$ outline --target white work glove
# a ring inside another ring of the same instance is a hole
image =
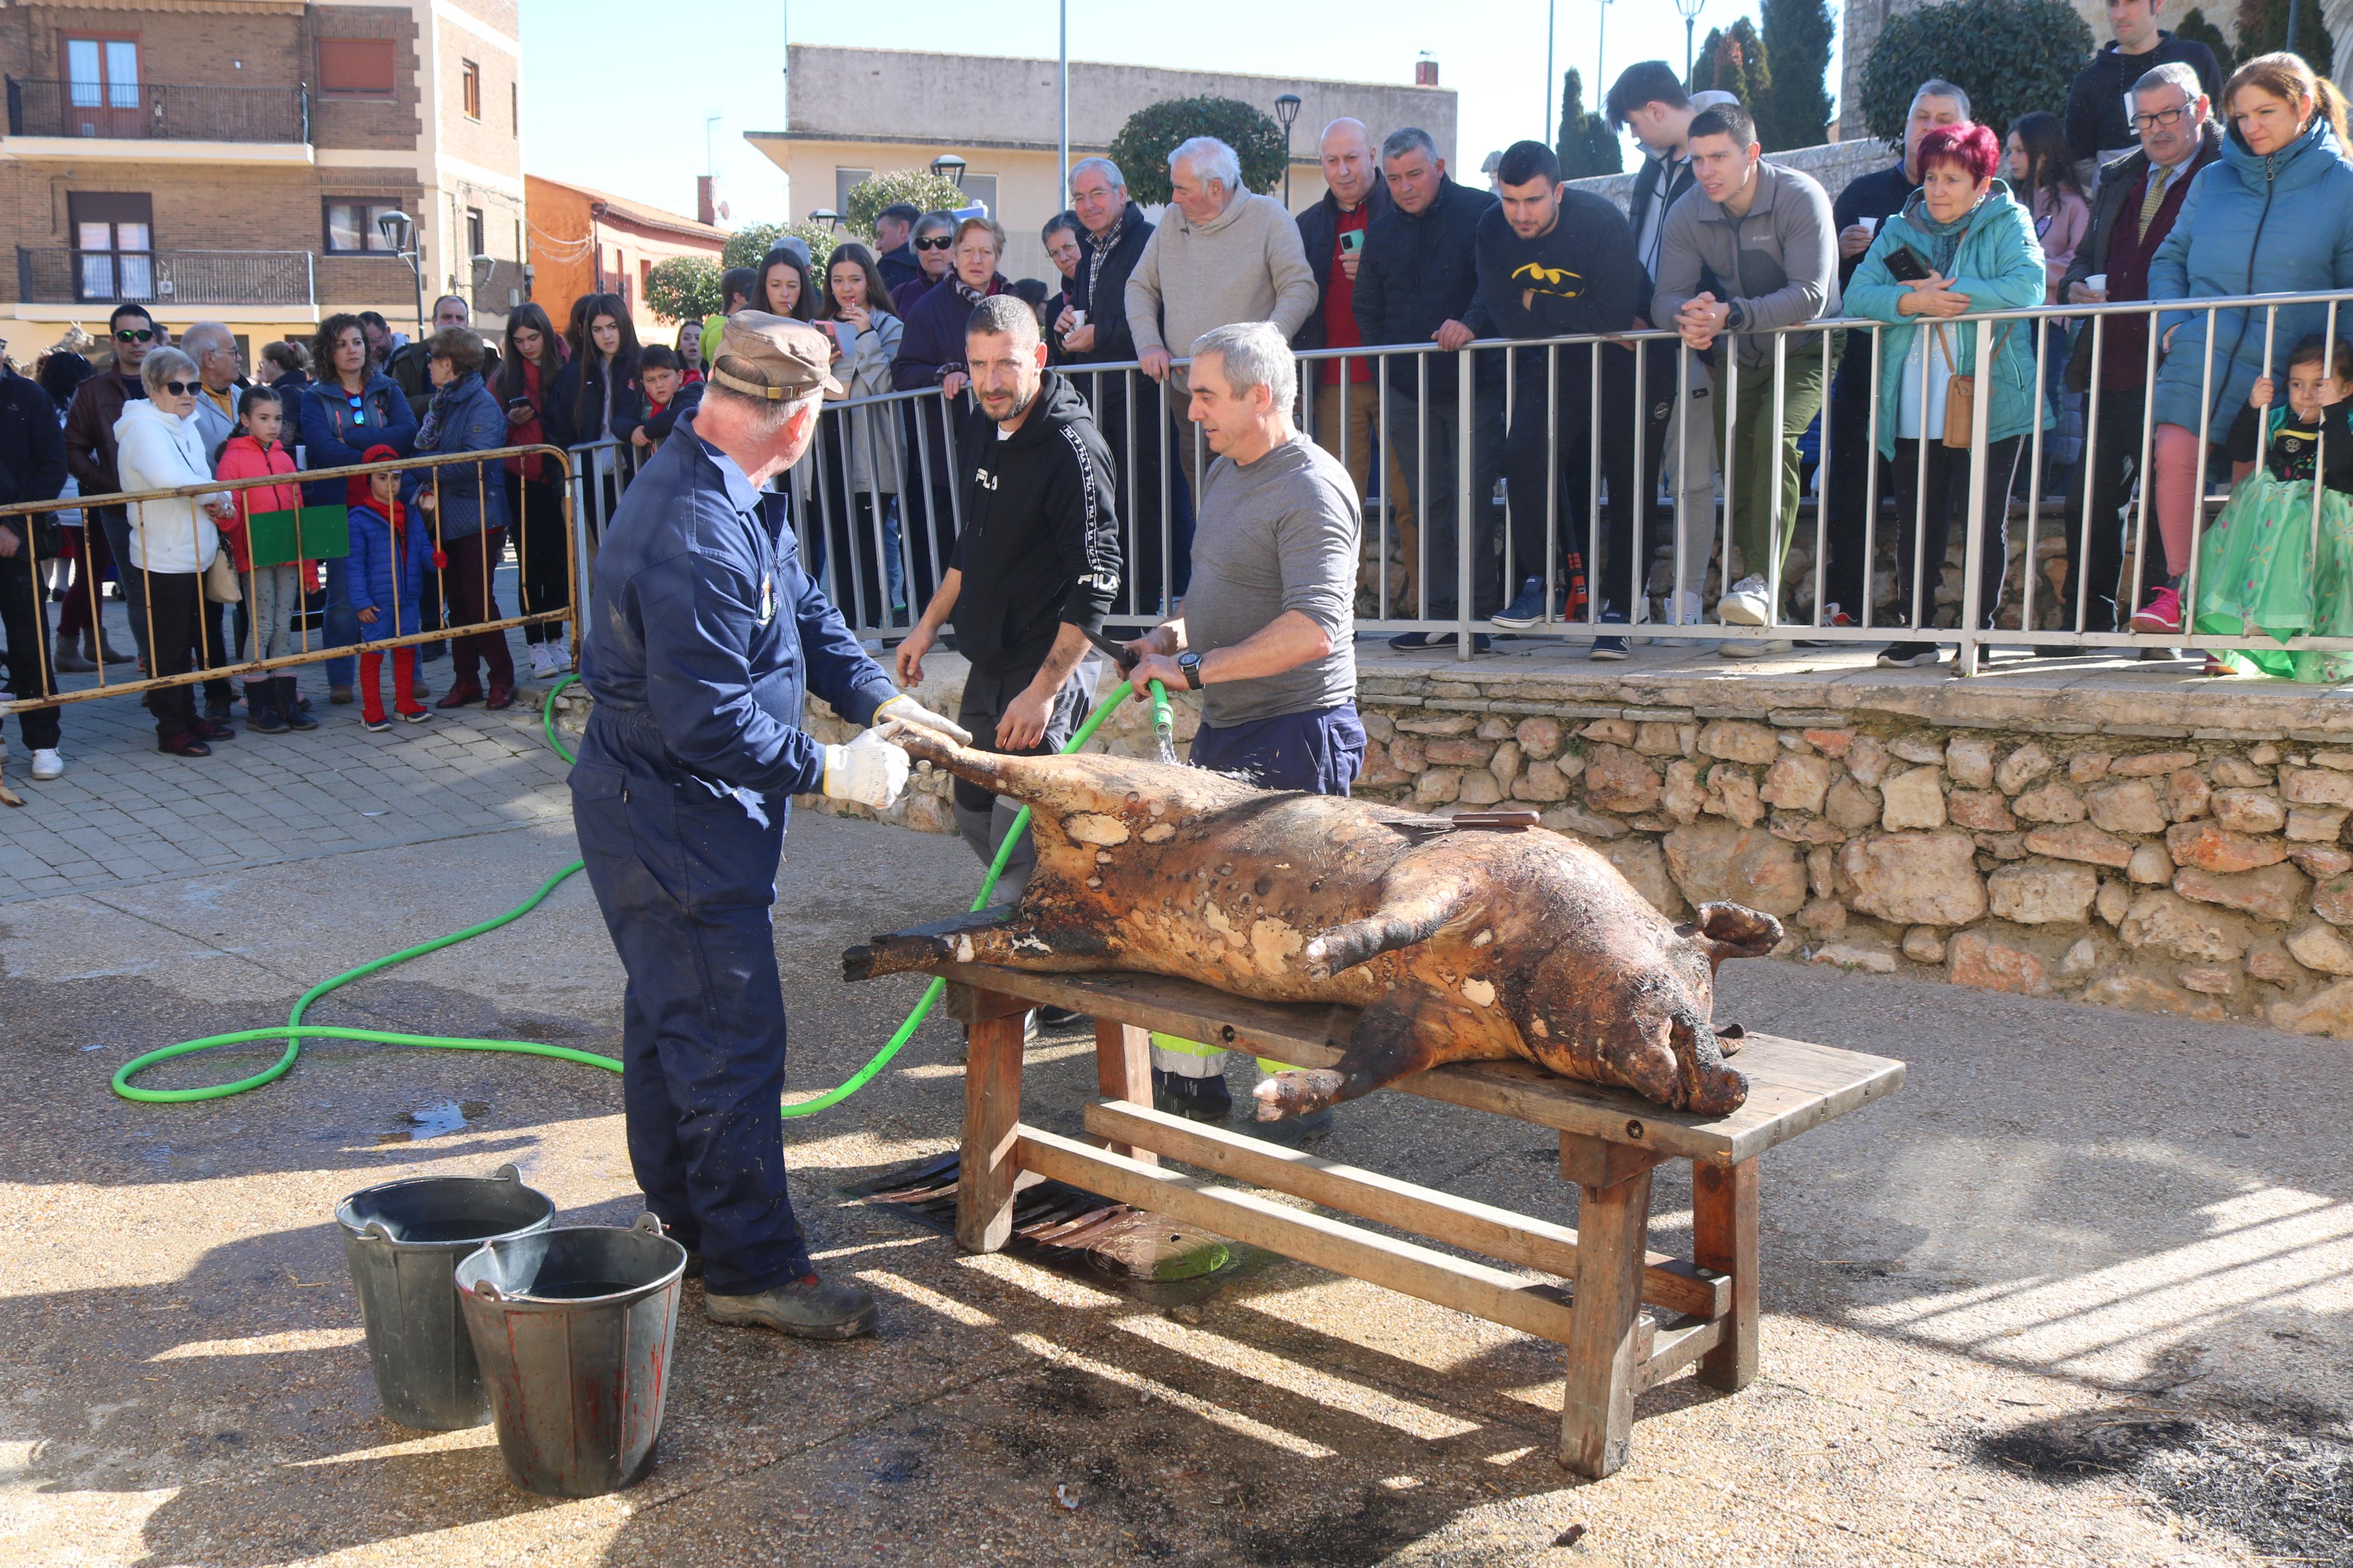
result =
[[[902,693],[886,700],[876,710],[872,719],[878,723],[892,720],[912,723],[949,738],[960,746],[970,746],[974,738],[972,733],[952,721],[923,707],[910,695]]]
[[[822,795],[856,803],[883,810],[896,804],[904,790],[911,769],[909,754],[874,731],[870,728],[846,745],[825,745]]]

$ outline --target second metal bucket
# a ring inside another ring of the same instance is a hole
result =
[[[337,1208],[376,1384],[387,1415],[402,1425],[431,1430],[452,1430],[480,1426],[490,1418],[490,1407],[451,1279],[458,1261],[488,1241],[545,1229],[555,1205],[548,1196],[523,1184],[517,1166],[507,1163],[488,1178],[427,1177],[369,1187],[344,1199]]]
[[[686,1252],[647,1214],[629,1228],[566,1226],[495,1241],[469,1255],[457,1268],[455,1283],[492,1405],[509,1479],[520,1489],[543,1496],[588,1497],[628,1488],[649,1472],[663,1415]]]

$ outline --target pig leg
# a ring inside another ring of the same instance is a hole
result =
[[[1383,1003],[1364,1010],[1339,1063],[1328,1069],[1287,1069],[1271,1075],[1257,1086],[1256,1119],[1265,1122],[1306,1114],[1334,1103],[1356,1098],[1434,1064],[1434,1050],[1420,1039],[1414,1019],[1403,1010]]]
[[[1111,945],[1096,933],[1065,929],[1049,929],[1019,915],[1001,922],[936,934],[919,932],[878,935],[866,944],[846,950],[843,956],[844,979],[851,982],[927,969],[944,963],[978,963],[1043,972],[1071,972],[1110,967]]]
[[[1324,979],[1385,953],[1428,941],[1461,912],[1469,897],[1467,879],[1451,875],[1441,883],[1437,878],[1416,879],[1398,888],[1397,877],[1383,884],[1381,903],[1369,916],[1332,928],[1311,940],[1302,952],[1302,963],[1312,978]]]

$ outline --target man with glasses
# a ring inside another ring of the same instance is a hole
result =
[[[2137,150],[2137,130],[2127,121],[2132,110],[2126,101],[2153,70],[2168,63],[2180,63],[2190,70],[2197,86],[2190,96],[2214,100],[2221,96],[2222,78],[2213,54],[2205,44],[2183,38],[2157,26],[2164,0],[2106,0],[2106,13],[2115,35],[2073,78],[2063,119],[2071,151],[2077,161],[2079,183],[2090,186],[2094,165],[2105,165]]]
[[[54,514],[0,519],[0,623],[6,636],[10,695],[20,700],[52,696],[56,689],[34,542],[36,528],[54,530]],[[5,340],[0,340],[0,505],[55,500],[61,492],[69,471],[54,406],[42,388],[9,367]],[[22,738],[32,753],[31,777],[45,782],[60,776],[65,767],[59,752],[60,722],[57,707],[25,710],[18,714]]]
[[[198,366],[199,385],[193,419],[207,453],[215,453],[235,432],[245,384],[235,338],[225,324],[203,321],[191,326],[183,336],[180,347]]]
[[[81,384],[69,405],[64,434],[68,465],[83,496],[114,495],[122,489],[117,468],[118,447],[115,428],[127,402],[147,399],[139,369],[159,336],[145,307],[129,302],[117,305],[109,317],[109,334],[114,360],[111,373],[95,375]],[[142,574],[131,566],[131,525],[125,506],[85,507],[85,525],[93,521],[101,528],[118,567],[120,587],[142,668],[150,668]],[[101,615],[94,635],[98,657],[108,663],[121,662],[123,657],[108,645]]]
[[[2197,174],[2220,155],[2220,139],[2194,68],[2176,60],[2156,67],[2134,84],[2132,124],[2141,148],[2103,168],[2093,195],[2091,226],[2060,286],[2071,305],[2147,300],[2148,264],[2169,234]],[[2065,374],[2069,390],[2088,393],[2096,374],[2099,389],[2097,414],[2067,504],[2071,560],[2088,579],[2082,631],[2105,633],[2118,629],[2116,595],[2122,569],[2123,540],[2140,455],[2147,391],[2148,316],[2124,312],[2107,317],[2098,330],[2100,351],[2094,364],[2093,323],[2087,321],[2075,336]],[[2063,645],[2038,645],[2035,651],[2043,657],[2068,657],[2081,650]],[[2068,622],[2073,625],[2076,582],[2071,578],[2066,589]],[[2089,538],[2085,539],[2084,498],[2090,498]]]

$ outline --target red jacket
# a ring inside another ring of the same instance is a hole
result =
[[[219,532],[229,549],[235,567],[241,573],[250,569],[248,538],[246,524],[251,513],[301,509],[303,500],[299,482],[281,485],[265,485],[232,491],[237,510],[235,521],[219,525]],[[298,471],[291,455],[282,444],[274,443],[265,450],[255,437],[240,433],[228,439],[216,466],[216,477],[224,479],[253,479],[274,475],[295,475]]]

